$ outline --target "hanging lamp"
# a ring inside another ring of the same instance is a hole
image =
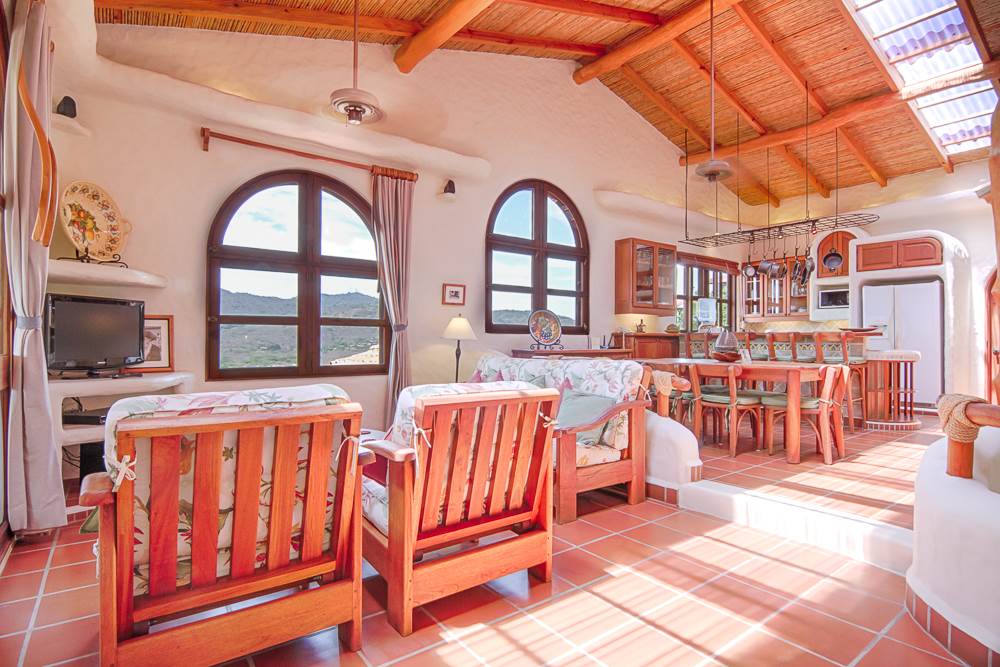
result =
[[[716,138],[715,133],[715,65],[714,34],[714,0],[710,0],[710,15],[709,19],[710,43],[710,159],[696,167],[696,173],[711,182],[715,182],[729,177],[733,172],[728,162],[724,160],[716,160],[715,155]]]
[[[354,0],[353,43],[353,87],[334,90],[330,95],[330,101],[329,112],[334,116],[345,120],[348,125],[357,125],[377,122],[386,116],[379,106],[379,102],[375,95],[358,87],[358,63],[359,59],[358,42],[359,7],[358,0]]]

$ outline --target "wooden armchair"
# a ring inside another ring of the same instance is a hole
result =
[[[365,559],[387,580],[387,620],[402,635],[411,635],[413,608],[523,569],[545,582],[552,579],[552,433],[560,397],[557,389],[524,389],[416,397],[406,446],[390,439],[365,443],[376,455],[388,461],[388,486],[364,477],[363,547]],[[477,545],[439,558],[422,559],[425,553],[468,542]],[[479,547],[478,539],[512,530],[517,535]],[[393,428],[400,426],[400,408]]]
[[[84,480],[80,504],[99,508],[100,660],[101,665],[141,665],[216,664],[337,625],[344,646],[357,651],[361,641],[361,540],[359,467],[375,459],[368,451],[359,455],[361,405],[331,400],[261,409],[259,401],[230,411],[206,413],[205,402],[240,392],[144,397],[147,407],[159,400],[191,399],[187,409],[161,416],[155,413],[109,422],[109,433],[116,433],[109,446],[119,462],[117,491],[109,473],[91,474]],[[296,593],[148,634],[149,624],[227,606],[234,602],[289,588],[299,589]]]

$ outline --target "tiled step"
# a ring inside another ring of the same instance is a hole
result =
[[[681,486],[678,495],[679,507],[716,516],[735,523],[771,533],[784,538],[819,547],[902,574],[906,571],[912,560],[912,531],[907,529],[799,501],[761,491],[707,480]]]

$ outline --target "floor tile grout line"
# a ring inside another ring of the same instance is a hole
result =
[[[35,602],[22,642],[18,662],[19,667],[23,665],[26,659],[29,645],[43,597],[48,578],[48,568],[54,557],[55,550],[59,535],[61,534],[62,527],[56,529],[50,547],[46,568],[43,572],[36,595]]]
[[[86,658],[94,656],[99,656],[99,652],[92,652],[86,654],[66,659],[51,663],[47,663],[44,667],[57,667],[61,665],[67,664],[82,658]]]

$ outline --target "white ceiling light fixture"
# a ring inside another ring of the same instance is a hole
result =
[[[731,167],[727,161],[715,159],[716,138],[715,133],[715,64],[714,37],[714,0],[710,0],[710,18],[709,22],[710,38],[710,116],[711,120],[710,143],[710,160],[699,165],[696,169],[697,174],[712,183],[728,178],[733,172]]]
[[[375,95],[358,87],[358,34],[359,12],[358,0],[354,0],[353,50],[353,87],[335,90],[330,95],[330,103],[329,112],[337,117],[344,119],[348,125],[357,125],[377,122],[386,116],[383,112]]]

